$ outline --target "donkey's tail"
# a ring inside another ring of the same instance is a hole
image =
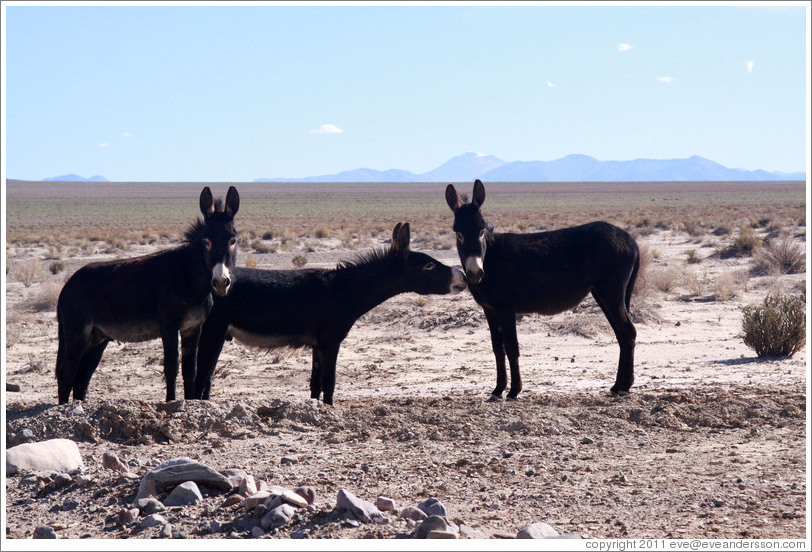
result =
[[[640,265],[640,254],[639,249],[635,244],[634,251],[635,259],[631,274],[626,287],[625,296],[625,304],[627,312],[630,312],[630,303],[636,281],[638,276]]]

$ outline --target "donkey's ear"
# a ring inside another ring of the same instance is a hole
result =
[[[393,233],[393,250],[404,256],[409,252],[410,244],[410,227],[408,222],[406,223],[398,223]]]
[[[215,212],[215,201],[212,194],[210,189],[207,185],[202,191],[200,197],[200,209],[202,213],[206,218]]]
[[[240,200],[238,191],[234,186],[230,186],[228,190],[226,198],[226,202],[224,212],[231,217],[235,216],[239,209]]]
[[[456,211],[462,204],[461,200],[453,184],[448,184],[445,193],[446,200],[448,205],[452,211]]]
[[[484,203],[485,199],[485,190],[484,186],[478,178],[474,183],[472,204],[478,208]]]

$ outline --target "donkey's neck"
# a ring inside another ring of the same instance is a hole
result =
[[[383,302],[401,293],[408,291],[402,278],[397,268],[397,259],[392,255],[382,255],[373,259],[341,266],[335,270],[335,287],[337,292],[341,294],[346,306],[347,312],[353,314],[356,319]]]

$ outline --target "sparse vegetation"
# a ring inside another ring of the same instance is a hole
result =
[[[798,242],[786,237],[776,239],[770,240],[758,253],[755,258],[752,270],[753,274],[761,275],[768,274],[793,274],[806,272],[806,257],[804,247]]]
[[[64,263],[60,261],[55,261],[49,264],[49,272],[50,270],[51,274],[55,275],[63,271],[65,267]]]
[[[759,357],[791,357],[805,345],[805,329],[806,325],[805,312],[805,296],[781,296],[768,294],[761,305],[742,307],[744,342],[747,346],[753,348]]]
[[[670,292],[677,288],[681,277],[681,271],[674,267],[667,267],[667,268],[652,270],[649,274],[648,281],[658,290],[665,293]]]
[[[297,255],[293,257],[291,261],[293,265],[297,268],[302,268],[306,265],[308,261],[306,256],[304,255]]]
[[[62,287],[58,282],[52,281],[48,281],[41,285],[36,293],[30,302],[30,308],[36,312],[43,312],[48,311],[55,312],[58,300]]]
[[[732,244],[720,251],[720,257],[724,259],[733,257],[752,256],[763,244],[761,237],[757,236],[752,228],[746,226],[739,229],[737,236],[734,239]]]
[[[16,266],[15,274],[18,280],[26,287],[30,287],[37,278],[41,269],[41,261],[37,258],[30,258],[22,261]]]
[[[257,268],[258,264],[257,260],[256,259],[252,253],[248,253],[245,258],[245,267],[248,268]]]

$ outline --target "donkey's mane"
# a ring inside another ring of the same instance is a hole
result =
[[[205,224],[199,217],[185,230],[182,242],[184,244],[191,244],[202,238]],[[214,204],[215,206],[215,212],[223,212],[223,204],[221,199],[216,199]]]
[[[336,270],[344,270],[368,265],[394,256],[394,250],[391,246],[384,248],[377,248],[357,254],[354,258],[346,260],[341,260],[337,265]]]

